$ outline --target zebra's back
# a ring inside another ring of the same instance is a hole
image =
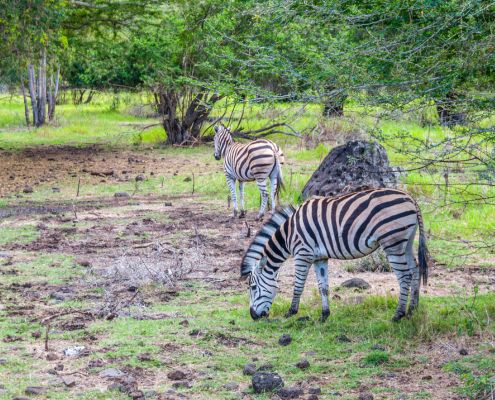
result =
[[[224,166],[226,173],[241,181],[249,181],[257,179],[266,179],[274,168],[277,161],[277,151],[281,150],[271,141],[264,139],[260,139],[246,144],[239,143],[235,143],[228,147],[225,157]]]
[[[290,227],[292,231],[290,247],[293,255],[299,251],[312,251],[315,258],[354,259],[367,255],[377,249],[380,245],[384,248],[398,246],[405,240],[403,236],[410,234],[410,230],[415,229],[418,222],[417,207],[413,199],[407,194],[401,191],[392,189],[372,189],[366,191],[358,192],[332,198],[324,197],[311,199],[302,204],[291,217]]]

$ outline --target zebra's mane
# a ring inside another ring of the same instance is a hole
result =
[[[241,277],[247,276],[251,273],[252,269],[257,261],[262,259],[264,247],[266,243],[283,223],[294,213],[295,209],[293,206],[285,206],[284,208],[278,209],[266,223],[262,227],[253,239],[245,253],[241,263]]]

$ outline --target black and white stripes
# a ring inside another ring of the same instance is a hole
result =
[[[286,208],[274,215],[263,227],[254,239],[245,254],[241,266],[241,276],[250,275],[250,312],[254,319],[267,315],[276,293],[276,282],[278,271],[281,265],[290,255],[295,258],[295,275],[294,294],[288,316],[297,313],[300,299],[310,267],[314,266],[322,300],[322,320],[329,316],[328,295],[328,259],[356,259],[371,253],[381,246],[385,252],[400,285],[399,304],[393,319],[398,320],[405,316],[408,299],[410,299],[408,313],[412,312],[419,302],[420,274],[426,284],[428,270],[429,258],[421,213],[415,201],[407,194],[401,191],[390,189],[370,189],[333,198],[324,197],[311,199],[302,204],[297,210]],[[416,263],[413,252],[413,244],[417,226],[420,232],[418,253],[419,267]]]
[[[258,218],[263,217],[268,200],[268,195],[266,185],[267,178],[269,178],[271,183],[271,201],[272,209],[275,209],[275,201],[282,186],[282,176],[281,165],[284,161],[283,154],[279,147],[274,143],[266,139],[259,139],[246,144],[239,143],[235,143],[229,129],[221,125],[215,127],[214,148],[214,153],[215,159],[220,160],[223,155],[224,159],[224,170],[234,205],[234,217],[238,212],[237,199],[235,181],[239,180],[239,186],[241,209],[241,217],[245,216],[244,199],[244,186],[245,182],[256,180],[261,196],[261,203]]]

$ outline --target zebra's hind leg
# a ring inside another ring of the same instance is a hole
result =
[[[276,200],[276,195],[278,184],[278,168],[274,168],[274,172],[270,175],[270,186],[271,210],[275,211],[277,205]]]
[[[301,296],[303,292],[309,269],[311,266],[312,262],[305,259],[297,258],[295,260],[295,278],[293,296],[292,302],[290,308],[285,316],[287,318],[297,313],[299,309],[299,305]]]
[[[244,198],[244,194],[245,182],[239,181],[239,185],[240,203],[240,211],[239,218],[244,218],[246,214],[245,207]]]
[[[406,314],[406,308],[408,300],[411,283],[413,276],[413,272],[411,269],[406,256],[406,244],[400,240],[394,244],[383,247],[390,265],[396,276],[399,283],[400,290],[398,306],[394,315],[392,321],[396,322],[403,318]]]
[[[228,186],[230,190],[234,209],[234,213],[233,214],[236,218],[238,211],[237,197],[236,190],[236,186],[235,184],[236,180],[234,177],[228,176],[226,178]]]
[[[263,218],[268,200],[268,196],[266,184],[266,178],[262,178],[264,179],[256,179],[256,182],[258,186],[261,196],[261,204],[259,212],[258,217],[259,220],[264,219]]]
[[[414,256],[413,247],[414,238],[416,230],[415,228],[408,242],[406,249],[406,256],[409,268],[412,272],[412,280],[410,298],[409,305],[407,313],[408,316],[412,316],[413,312],[417,307],[419,303],[420,285],[420,274],[419,267]]]
[[[329,309],[328,294],[328,260],[320,260],[313,263],[314,267],[318,284],[322,302],[322,311],[320,321],[325,322],[328,317],[330,313]]]

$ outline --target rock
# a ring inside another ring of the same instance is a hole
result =
[[[130,397],[134,400],[140,400],[145,398],[144,393],[140,390],[135,390],[128,393],[129,397]]]
[[[60,193],[60,188],[56,187],[52,187],[52,192],[55,193]]]
[[[60,363],[58,364],[54,367],[55,372],[56,371],[63,371],[64,369],[64,365]]]
[[[374,398],[373,394],[370,392],[364,392],[359,394],[359,400],[373,400]]]
[[[264,371],[272,371],[274,370],[274,366],[270,363],[266,363],[268,364],[264,364],[259,367],[258,367],[257,371],[261,372]]]
[[[153,360],[152,356],[148,353],[142,353],[137,356],[137,359],[142,362],[146,362],[151,361]]]
[[[0,365],[6,365],[7,364],[7,360],[5,359],[0,359]]]
[[[310,394],[306,399],[307,400],[318,400],[318,396],[314,394]]]
[[[58,360],[59,358],[59,356],[55,353],[51,352],[53,353],[48,353],[46,356],[46,360],[51,361]]]
[[[145,399],[149,399],[156,398],[158,396],[158,392],[154,390],[146,390],[148,391],[144,392],[144,397]]]
[[[378,344],[376,344],[372,346],[371,349],[372,350],[386,351],[386,350],[385,346]]]
[[[340,342],[351,342],[351,339],[347,338],[349,337],[343,334],[336,336],[336,340]]]
[[[180,388],[190,388],[192,387],[192,383],[189,381],[185,381],[185,380],[183,381],[177,381],[172,384],[172,387],[177,389]]]
[[[223,386],[226,390],[233,391],[235,391],[239,388],[239,384],[235,382],[231,382],[224,385]]]
[[[73,357],[78,356],[82,354],[86,348],[85,346],[73,346],[64,350],[64,355],[69,357]]]
[[[172,205],[172,202],[166,202],[165,201],[164,206],[169,207],[173,206]]]
[[[321,394],[321,388],[319,387],[312,387],[308,389],[308,393],[311,394],[317,395]]]
[[[432,380],[432,376],[430,375],[426,375],[421,378],[423,380]]]
[[[255,374],[257,370],[255,364],[246,364],[243,369],[243,374],[245,375],[249,375],[251,376]]]
[[[353,140],[331,150],[308,181],[302,191],[302,197],[306,199],[312,196],[334,196],[367,188],[396,187],[399,169],[390,167],[387,154],[384,148],[376,142],[370,142],[359,140]]]
[[[310,364],[308,360],[306,359],[301,359],[300,361],[296,363],[296,367],[303,370],[309,368],[310,366]]]
[[[54,292],[50,293],[50,298],[54,300],[60,301],[64,301],[72,299],[73,296],[71,294],[60,292]]]
[[[33,193],[33,191],[34,191],[32,187],[28,185],[26,185],[23,189],[23,193],[28,194]]]
[[[41,332],[39,331],[35,331],[31,333],[31,336],[36,339],[40,338],[41,336]]]
[[[252,383],[253,389],[255,393],[260,393],[274,391],[281,389],[285,385],[282,379],[279,375],[275,373],[265,372],[258,372],[253,375],[252,379]]]
[[[186,373],[182,372],[184,371],[177,370],[175,370],[168,373],[167,376],[170,380],[179,381],[186,379],[187,377]]]
[[[351,278],[351,279],[344,281],[341,285],[342,287],[349,288],[353,288],[366,289],[370,288],[370,287],[369,283],[364,280],[360,278]]]
[[[140,174],[136,176],[135,179],[136,182],[143,181],[145,180],[144,176],[141,174]]]
[[[124,376],[124,373],[118,369],[114,368],[109,368],[99,372],[99,377],[104,378],[118,378]]]
[[[117,198],[130,198],[130,195],[126,192],[116,192],[115,194],[114,192],[114,197]]]
[[[288,334],[283,334],[279,339],[278,343],[282,346],[286,346],[290,344],[292,340],[291,336]]]
[[[25,394],[30,395],[40,395],[46,392],[46,388],[38,386],[28,386],[25,390]]]
[[[78,258],[77,260],[76,258],[76,263],[81,266],[84,267],[91,267],[92,265],[91,261],[87,259],[82,258]]]
[[[459,354],[464,356],[468,355],[468,350],[464,348],[462,348],[459,350]]]
[[[284,388],[280,389],[277,393],[278,396],[284,399],[292,399],[297,398],[303,395],[303,390],[299,388],[295,387],[291,387],[287,388]]]
[[[88,363],[87,368],[91,369],[92,368],[100,368],[104,366],[104,364],[103,360],[99,359],[94,359],[96,360],[90,360]]]
[[[72,387],[76,385],[76,380],[74,377],[70,376],[61,376],[62,380],[65,386],[70,387]]]

